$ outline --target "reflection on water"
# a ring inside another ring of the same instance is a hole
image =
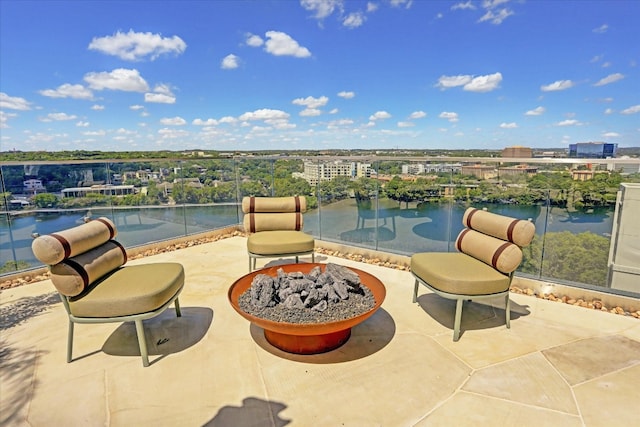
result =
[[[306,212],[304,219],[304,230],[322,240],[332,241],[408,255],[420,251],[452,251],[454,241],[463,227],[462,218],[466,207],[450,203],[438,204],[402,204],[386,199],[359,209],[355,199],[348,199]],[[155,241],[160,241],[233,225],[240,223],[242,219],[237,204],[223,205],[122,208],[94,208],[81,210],[12,217],[10,229],[5,215],[0,222],[0,266],[12,259],[14,251],[17,260],[39,265],[31,251],[32,233],[46,234],[75,226],[83,222],[85,216],[97,217],[106,215],[116,223],[119,233],[117,239],[127,247],[132,247]],[[517,218],[530,219],[536,224],[536,233],[567,231],[577,234],[587,231],[602,236],[610,236],[612,228],[613,208],[593,209],[587,212],[570,212],[563,208],[535,206],[503,205],[473,205],[478,208],[486,207],[492,212]]]

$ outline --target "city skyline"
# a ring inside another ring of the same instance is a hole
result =
[[[627,147],[640,146],[640,75],[639,71],[640,1],[581,1],[535,2],[500,0],[470,1],[350,1],[332,0],[179,2],[127,1],[57,2],[4,0],[0,4],[0,150],[95,150],[108,151],[203,150],[406,149],[499,149],[515,145],[568,148],[571,143],[601,141]]]

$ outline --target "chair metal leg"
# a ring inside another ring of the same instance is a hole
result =
[[[68,331],[67,352],[67,363],[70,363],[72,360],[72,353],[74,329],[74,324],[70,319],[69,321]]]
[[[413,299],[413,303],[416,303],[417,301],[417,296],[419,284],[419,282],[416,278],[414,286]]]
[[[312,252],[312,263],[315,263],[315,254],[316,253]]]
[[[295,256],[295,260],[296,264],[299,263],[299,257],[297,256]]]
[[[506,314],[505,313],[506,319],[506,327],[509,328],[510,328],[510,300],[508,292],[505,298],[506,298],[505,310]]]
[[[145,336],[144,328],[142,320],[135,320],[135,324],[139,345],[140,351],[142,358],[144,368],[149,366],[148,353]]]
[[[456,309],[454,325],[454,330],[453,341],[455,342],[459,340],[460,334],[460,328],[462,311],[463,307],[464,299],[460,298],[461,299],[457,299],[456,305]]]
[[[182,317],[181,312],[179,300],[177,297],[174,302],[176,313],[177,317]]]

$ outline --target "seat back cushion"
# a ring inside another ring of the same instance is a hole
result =
[[[114,240],[110,240],[95,248],[74,257],[68,258],[50,267],[51,275],[51,280],[59,293],[71,297],[79,295],[88,287],[96,281],[125,264],[127,260],[126,250],[121,244]]]
[[[535,235],[535,226],[531,221],[521,220],[488,212],[486,211],[474,208],[468,208],[463,215],[463,225],[469,228],[480,232],[503,240],[507,240],[521,247],[528,246]]]
[[[289,197],[243,197],[242,206],[243,213],[266,213],[289,212],[300,212],[302,213],[306,211],[306,197],[293,196]]]
[[[252,233],[262,231],[285,230],[291,230],[300,231],[303,227],[303,215],[299,212],[288,212],[286,213],[248,213],[244,215],[243,224],[245,231]]]
[[[118,234],[114,223],[106,217],[101,217],[84,224],[66,230],[37,237],[32,243],[32,250],[37,259],[45,264],[51,265],[56,264],[67,258],[75,256],[98,246],[112,239]]]
[[[508,274],[516,270],[522,261],[523,255],[519,246],[513,243],[496,238],[467,228],[461,231],[456,240],[456,247],[459,251],[475,258],[485,263],[503,273]]]

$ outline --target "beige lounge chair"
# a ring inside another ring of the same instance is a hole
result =
[[[126,251],[122,245],[113,239],[117,233],[116,227],[110,219],[103,217],[64,231],[36,237],[32,244],[32,249],[36,257],[50,268],[52,282],[59,293],[69,317],[67,351],[67,363],[72,361],[74,323],[86,323],[135,322],[140,352],[144,367],[149,366],[148,353],[142,321],[158,315],[174,303],[177,316],[181,316],[178,296],[183,288],[185,276],[183,266],[177,263],[153,263],[130,266],[123,266],[127,260]]]
[[[453,341],[458,341],[460,336],[460,326],[464,301],[501,297],[505,298],[506,326],[510,329],[510,307],[509,290],[514,272],[522,261],[522,247],[527,246],[534,237],[535,227],[532,222],[503,216],[472,208],[468,208],[463,217],[463,224],[466,228],[461,231],[456,240],[456,247],[459,252],[451,253],[416,253],[411,258],[411,271],[415,279],[413,302],[417,302],[417,294],[420,283],[442,297],[456,300]]]
[[[247,246],[249,258],[249,271],[253,271],[256,267],[256,259],[262,257],[273,258],[294,256],[297,264],[301,255],[311,254],[313,263],[315,262],[314,251],[315,242],[313,236],[303,232],[303,217],[302,213],[306,211],[306,198],[297,196],[289,197],[243,197],[242,208],[244,214],[243,223],[245,231],[249,234],[247,241]]]

